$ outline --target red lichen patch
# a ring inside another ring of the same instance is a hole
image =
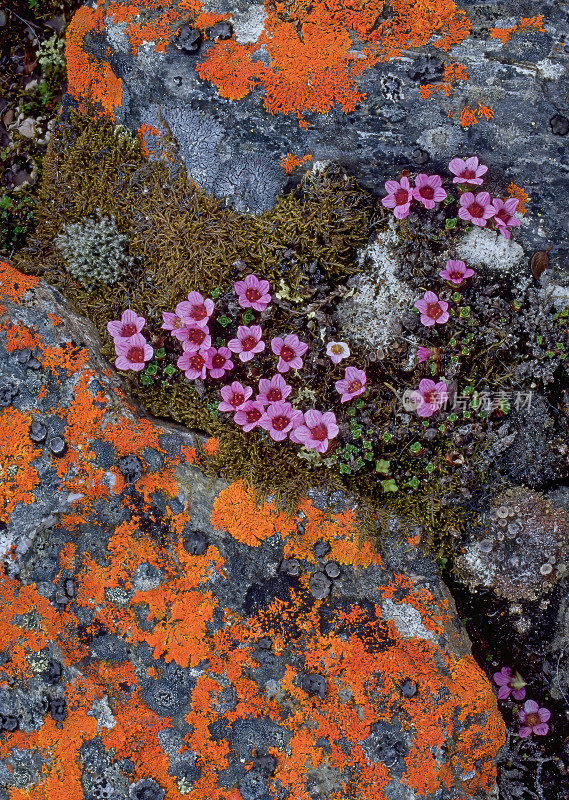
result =
[[[0,297],[15,302],[23,298],[24,294],[38,283],[39,278],[23,274],[14,269],[8,262],[0,260]]]
[[[75,14],[67,30],[66,43],[66,54],[68,85],[68,91],[79,103],[80,110],[84,111],[86,98],[101,104],[102,112],[114,120],[114,109],[120,107],[122,100],[122,83],[112,70],[108,57],[110,50],[107,51],[107,59],[98,59],[88,53],[86,38],[89,34],[102,33],[104,25],[104,14],[102,8],[92,9],[83,5]]]
[[[17,505],[21,503],[28,504],[34,500],[32,492],[39,482],[39,476],[32,462],[42,451],[35,446],[29,438],[29,430],[32,419],[30,413],[22,413],[13,408],[6,408],[0,416],[0,521],[7,522]]]
[[[295,523],[287,519],[284,513],[278,512],[274,503],[265,503],[261,508],[256,504],[254,495],[252,490],[246,488],[241,479],[220,492],[214,503],[211,517],[211,521],[214,527],[225,530],[238,541],[249,546],[256,547],[265,539],[278,532],[285,534],[294,530]]]
[[[306,154],[302,157],[295,155],[291,153],[287,153],[281,160],[280,163],[283,168],[287,174],[291,174],[304,163],[312,159],[312,155]]]
[[[519,202],[515,212],[524,215],[527,211],[526,205],[531,199],[525,190],[514,183],[514,181],[511,181],[507,188],[508,196],[510,198],[517,198]]]

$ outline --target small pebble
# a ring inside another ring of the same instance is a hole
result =
[[[194,531],[185,535],[183,540],[185,549],[192,555],[198,556],[204,554],[208,547],[208,541],[206,537],[202,532]]]
[[[339,565],[335,562],[330,562],[326,564],[325,569],[326,575],[330,578],[334,579],[339,577],[340,573],[340,569]]]
[[[65,698],[55,698],[50,701],[49,712],[52,717],[55,721],[62,721],[66,719],[67,715],[66,701]]]
[[[409,679],[406,679],[401,687],[401,692],[404,697],[409,698],[414,697],[417,693],[418,689],[417,684]]]
[[[480,541],[479,546],[481,552],[486,554],[491,552],[493,546],[493,542],[491,538],[486,538]]]
[[[133,454],[129,454],[120,458],[118,461],[118,468],[127,483],[135,483],[142,475],[143,469],[141,460]]]
[[[330,551],[330,545],[327,541],[323,540],[319,540],[319,541],[315,543],[313,550],[314,554],[317,558],[321,558],[327,555]]]
[[[545,576],[551,574],[553,570],[553,565],[548,562],[545,563],[540,566],[540,573]]]
[[[51,438],[49,442],[49,448],[53,455],[57,457],[61,457],[65,453],[67,446],[65,440],[60,436],[56,435]]]
[[[301,688],[309,694],[324,698],[326,693],[326,679],[321,675],[317,673],[311,673],[301,677],[300,682]]]
[[[267,650],[271,649],[272,644],[272,640],[267,636],[264,636],[257,640],[256,644],[259,649]]]
[[[65,580],[65,591],[68,596],[68,597],[73,598],[75,595],[75,588],[73,579],[69,578]]]
[[[216,23],[210,31],[209,38],[213,40],[216,39],[225,40],[230,38],[233,34],[233,28],[230,22],[225,21],[221,21]]]
[[[549,121],[552,132],[556,135],[562,136],[566,136],[569,132],[569,118],[563,115],[559,114],[555,114]]]
[[[420,148],[416,148],[413,152],[412,156],[414,163],[420,166],[426,164],[430,160],[430,156],[428,152]]]
[[[280,569],[284,573],[294,577],[300,575],[301,570],[299,561],[296,559],[286,559],[281,562]]]
[[[276,770],[278,762],[274,756],[268,755],[258,755],[253,758],[252,769],[267,777],[273,775]]]
[[[32,356],[27,362],[25,366],[29,369],[38,370],[41,368],[41,364],[39,360],[36,358]]]
[[[324,572],[317,571],[319,572],[314,572],[309,581],[309,587],[312,594],[315,598],[320,600],[325,598],[330,594],[331,586],[331,582]]]
[[[187,52],[193,53],[198,51],[202,40],[202,36],[200,31],[192,28],[186,24],[181,27],[179,36],[175,42],[175,44],[178,48]]]
[[[41,443],[46,440],[48,431],[46,426],[42,423],[38,421],[33,421],[30,427],[30,431],[29,435],[31,440],[35,443]]]
[[[8,715],[0,714],[0,729],[10,732],[14,731],[18,726],[18,718],[12,715]]]
[[[20,364],[24,364],[29,360],[31,356],[31,352],[29,348],[23,348],[17,352],[16,356],[17,360]]]

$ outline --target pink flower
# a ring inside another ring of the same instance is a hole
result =
[[[392,180],[385,181],[385,188],[388,193],[382,200],[383,207],[394,209],[394,214],[397,219],[402,219],[408,216],[411,202],[413,198],[413,193],[408,178],[403,176],[399,182]]]
[[[265,408],[262,402],[248,400],[239,407],[234,416],[234,422],[242,427],[245,432],[249,432],[259,425],[261,419],[265,412]]]
[[[524,704],[523,710],[519,711],[518,715],[522,725],[519,731],[519,736],[524,739],[534,733],[541,736],[546,735],[549,731],[549,727],[547,723],[551,716],[550,710],[544,708],[540,708],[537,702],[533,700],[527,700]]]
[[[208,350],[211,346],[211,338],[208,327],[201,327],[194,324],[192,325],[184,325],[177,330],[173,330],[172,335],[182,343],[183,350],[187,352],[196,352],[200,350]]]
[[[472,156],[465,160],[458,158],[454,158],[449,164],[450,171],[454,174],[453,183],[466,183],[478,185],[482,185],[483,181],[482,177],[487,171],[489,167],[479,164],[478,156]]]
[[[172,312],[162,312],[163,319],[164,321],[161,327],[162,329],[172,331],[172,332],[182,327],[183,323],[179,316]]]
[[[291,368],[296,370],[301,369],[303,365],[303,361],[301,357],[308,349],[308,344],[302,342],[296,334],[289,334],[283,339],[279,337],[274,338],[271,343],[271,348],[274,354],[280,357],[277,366],[277,370],[282,373],[288,372]]]
[[[413,197],[424,205],[425,209],[433,209],[436,203],[445,199],[447,195],[446,191],[442,187],[442,178],[438,175],[428,175],[420,172],[415,179],[415,187],[413,190]]]
[[[211,347],[206,352],[206,366],[209,371],[211,377],[215,379],[222,378],[226,372],[231,370],[234,368],[234,364],[230,359],[231,353],[227,347],[221,347],[218,349]]]
[[[498,693],[498,699],[503,700],[507,699],[511,693],[516,700],[521,700],[525,698],[526,692],[525,688],[526,684],[521,675],[517,672],[513,674],[512,669],[506,666],[501,668],[500,672],[494,673],[493,678],[495,683],[500,687]]]
[[[184,323],[189,325],[193,323],[201,327],[206,327],[209,319],[214,310],[214,303],[210,298],[205,299],[198,291],[191,291],[188,296],[188,300],[180,303],[176,306],[176,313]]]
[[[263,378],[259,380],[259,391],[256,400],[265,405],[285,400],[292,391],[292,387],[286,383],[282,375],[278,374],[273,376],[270,381]]]
[[[238,339],[232,339],[228,342],[228,346],[231,351],[239,354],[239,359],[243,362],[251,361],[256,353],[262,352],[265,348],[265,343],[262,339],[262,331],[260,326],[239,326],[237,334]]]
[[[364,392],[367,378],[365,371],[350,366],[345,369],[344,378],[335,382],[335,388],[341,395],[341,403],[345,403]]]
[[[153,348],[148,344],[144,336],[139,333],[136,333],[129,338],[122,337],[115,340],[115,349],[118,357],[115,361],[115,366],[119,369],[126,370],[141,371],[145,366],[145,362],[150,360],[153,356],[154,352]]]
[[[250,274],[242,281],[235,282],[234,288],[238,296],[239,305],[244,308],[250,307],[258,311],[263,311],[271,301],[271,296],[269,293],[269,283],[265,280],[259,280],[254,274]]]
[[[339,431],[335,414],[332,412],[327,412],[323,413],[317,410],[311,409],[304,413],[304,424],[301,424],[290,433],[290,438],[293,442],[303,445],[308,449],[314,449],[320,453],[325,453],[329,445],[329,440],[334,438],[338,435]]]
[[[448,259],[445,269],[439,272],[439,276],[451,282],[456,285],[460,285],[466,278],[472,277],[475,273],[471,268],[467,268],[465,262],[461,260],[456,260]]]
[[[269,405],[259,423],[264,429],[268,431],[272,439],[276,441],[282,441],[287,438],[287,433],[302,424],[303,419],[303,415],[302,411],[293,409],[292,405],[287,402],[280,401]]]
[[[344,342],[331,342],[327,344],[326,353],[331,359],[334,364],[339,363],[343,359],[350,355],[350,351],[348,345]]]
[[[448,305],[446,301],[439,300],[436,294],[431,291],[427,291],[422,299],[415,302],[415,307],[421,312],[421,316],[420,320],[423,325],[430,327],[436,324],[444,324],[449,320]]]
[[[206,360],[207,351],[201,350],[199,351],[186,351],[177,359],[177,365],[184,373],[188,380],[194,380],[198,378],[203,380],[206,376],[207,363]]]
[[[505,238],[510,239],[511,235],[509,228],[514,227],[520,227],[521,224],[519,219],[513,215],[519,202],[518,198],[508,198],[505,202],[498,198],[494,198],[492,204],[496,212],[493,218],[494,223],[499,231]]]
[[[481,227],[486,226],[488,219],[494,215],[496,211],[490,200],[490,196],[488,192],[479,192],[476,196],[471,192],[466,192],[460,196],[460,207],[458,213],[461,219],[469,221],[473,224]]]
[[[249,387],[243,387],[241,383],[234,381],[231,385],[227,385],[221,388],[222,401],[218,406],[219,411],[233,412],[237,411],[252,395],[252,389]]]
[[[443,405],[448,400],[448,388],[446,382],[442,381],[435,383],[432,379],[425,378],[420,381],[418,389],[411,393],[410,397],[412,402],[417,405],[417,414],[421,417],[429,417]]]
[[[135,335],[140,333],[145,323],[145,317],[139,317],[132,309],[128,309],[123,312],[120,320],[110,321],[107,325],[107,330],[114,340],[129,339]]]
[[[418,363],[422,363],[426,361],[433,355],[433,351],[430,349],[425,347],[419,346],[417,349],[417,355]]]

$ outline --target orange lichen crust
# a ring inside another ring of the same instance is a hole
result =
[[[508,198],[517,198],[519,202],[515,212],[524,215],[527,211],[526,205],[531,199],[524,189],[516,185],[514,181],[511,181],[507,188]]]
[[[281,160],[280,163],[283,168],[287,174],[291,174],[304,163],[312,159],[312,155],[306,154],[302,157],[295,155],[291,153],[287,153]]]
[[[463,64],[456,62],[445,62],[443,80],[435,84],[421,84],[419,91],[422,98],[427,99],[433,95],[440,91],[448,98],[452,92],[454,83],[459,80],[464,81],[468,79],[467,69]]]
[[[107,59],[98,59],[87,52],[86,37],[103,31],[104,17],[102,8],[92,9],[83,5],[75,14],[67,30],[66,43],[66,56],[69,93],[78,101],[80,110],[84,111],[87,98],[92,103],[100,104],[102,112],[114,120],[114,109],[120,107],[122,100],[122,82],[114,73],[108,59],[110,48],[107,49]]]
[[[214,492],[195,466],[199,458],[190,438],[170,428],[168,451],[161,447],[163,428],[137,416],[121,390],[100,387],[106,377],[92,369],[83,347],[68,352],[63,321],[52,313],[54,326],[27,330],[48,381],[58,380],[74,387],[63,404],[41,409],[64,422],[67,453],[51,463],[62,495],[71,491],[76,499],[57,525],[37,532],[34,547],[20,558],[21,575],[17,581],[0,572],[0,642],[11,657],[0,662],[0,689],[45,690],[44,669],[55,660],[64,671],[62,693],[66,714],[57,722],[52,711],[38,711],[32,723],[2,735],[0,759],[23,750],[35,752],[42,765],[25,790],[10,786],[10,798],[81,800],[93,777],[84,764],[83,746],[89,744],[123,781],[120,796],[127,796],[129,782],[152,778],[164,791],[164,800],[240,800],[257,752],[273,759],[265,793],[270,797],[309,800],[315,779],[326,774],[328,800],[386,800],[392,780],[401,782],[422,798],[445,788],[450,800],[488,791],[495,782],[494,755],[505,739],[491,687],[462,644],[448,600],[411,576],[392,571],[368,541],[360,542],[360,523],[353,507],[324,510],[315,499],[305,499],[288,518],[269,500],[259,507],[241,480]],[[30,469],[38,451],[28,438],[29,414],[10,407],[4,412],[0,469]],[[0,325],[0,343],[14,326],[16,303],[27,304],[26,281],[5,264],[3,284],[6,306]],[[375,756],[381,737],[398,730],[405,745],[397,770]],[[311,577],[324,567],[322,551],[326,562],[342,572],[336,589],[320,600],[311,589]],[[33,575],[34,551],[55,545],[55,575],[36,585]],[[20,483],[4,516],[33,501],[34,475]],[[128,483],[117,462],[125,455],[137,456],[145,467],[134,483]],[[297,577],[283,578],[281,559],[297,562]],[[176,752],[188,769],[180,776],[171,763]],[[411,698],[400,691],[407,680],[417,687]],[[314,692],[305,679],[316,674],[322,680]],[[99,454],[102,447],[116,456],[102,465]],[[407,630],[405,620],[420,618],[417,630]],[[151,469],[149,450],[161,464]]]
[[[518,31],[532,29],[542,32],[546,32],[543,26],[544,15],[538,15],[531,17],[521,17],[519,23],[513,26],[505,28],[493,27],[490,32],[491,38],[499,39],[503,43],[507,43],[513,34]]]
[[[201,78],[214,83],[222,97],[239,100],[260,84],[264,90],[263,106],[271,113],[295,113],[301,122],[305,122],[303,115],[308,112],[326,112],[337,106],[349,113],[363,97],[357,87],[357,77],[379,62],[400,56],[405,48],[422,46],[430,42],[440,49],[448,50],[452,44],[462,41],[470,33],[470,23],[464,12],[459,11],[452,0],[431,0],[427,2],[412,0],[395,0],[391,4],[393,14],[390,19],[380,22],[384,6],[382,0],[366,3],[359,0],[305,3],[270,2],[265,0],[266,15],[265,27],[256,43],[241,45],[235,42],[216,42],[196,69]],[[268,65],[252,59],[261,46],[271,58]],[[353,36],[358,36],[363,46],[359,54],[353,50]]]

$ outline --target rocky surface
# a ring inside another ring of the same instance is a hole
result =
[[[67,48],[70,95],[81,103],[91,80],[94,100],[118,122],[143,135],[150,154],[181,157],[195,182],[243,210],[259,211],[272,205],[277,194],[309,164],[329,160],[341,162],[376,193],[396,173],[419,166],[427,172],[439,170],[452,156],[476,154],[491,167],[499,183],[513,181],[530,195],[535,218],[524,220],[522,236],[531,251],[553,242],[560,265],[566,265],[569,238],[565,210],[569,105],[567,99],[567,9],[559,2],[522,3],[506,0],[498,5],[469,0],[458,7],[452,2],[373,2],[366,5],[263,3],[210,0],[205,3],[170,0],[162,4],[97,1],[94,9],[82,9],[71,26]]]
[[[175,798],[247,800],[289,797],[458,800],[485,797],[495,783],[494,757],[505,736],[492,691],[473,659],[450,598],[432,561],[419,553],[417,531],[394,532],[381,555],[360,539],[356,499],[312,490],[291,519],[284,516],[269,499],[260,509],[245,486],[207,480],[199,464],[216,445],[209,439],[201,450],[193,433],[146,418],[127,400],[120,381],[100,357],[98,337],[89,322],[75,315],[55,291],[3,264],[1,274],[1,366],[3,397],[1,460],[2,538],[5,567],[0,583],[3,656],[0,665],[0,796],[14,798]]]

